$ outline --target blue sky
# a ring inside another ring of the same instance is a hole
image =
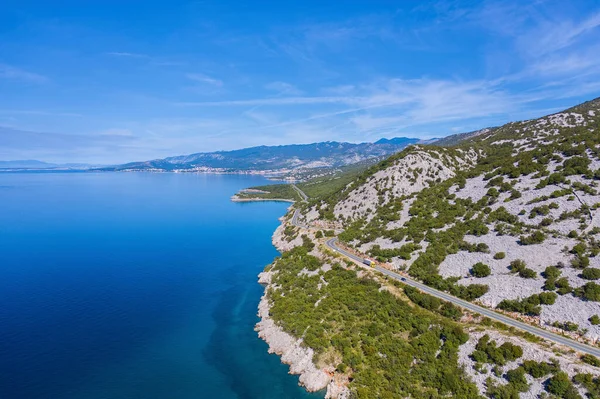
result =
[[[593,1],[370,1],[237,2],[233,1],[50,1],[4,0],[0,6],[0,159],[38,159],[55,162],[115,163],[205,151],[268,145],[334,140],[358,142],[398,136],[431,138],[539,116],[600,96],[600,3]]]

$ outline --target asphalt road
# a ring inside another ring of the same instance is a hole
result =
[[[298,193],[301,197],[303,201],[304,202],[308,202],[308,196],[299,188],[294,184],[292,183],[291,185]]]
[[[580,352],[600,357],[600,348],[596,348],[573,340],[540,328],[532,326],[486,308],[453,296],[411,279],[407,278],[382,267],[376,266],[374,269],[392,278],[400,281],[405,284],[415,287],[426,293],[474,312],[478,313],[505,324],[533,334],[542,338],[571,348]],[[337,238],[331,238],[325,243],[329,248],[357,262],[363,264],[364,259],[349,252],[337,246]],[[294,217],[298,216],[295,212]]]

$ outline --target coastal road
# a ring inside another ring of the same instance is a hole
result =
[[[295,226],[302,228],[307,228],[310,227],[303,224],[298,220],[300,212],[296,209],[294,212],[291,223]]]
[[[542,338],[571,348],[580,352],[600,357],[600,348],[596,348],[573,340],[540,328],[535,327],[486,308],[453,296],[444,292],[437,290],[426,285],[376,265],[374,269],[394,279],[398,280],[407,285],[412,286],[428,294],[449,302],[476,313],[483,315],[507,325],[530,333]],[[357,262],[363,264],[364,259],[337,246],[337,238],[331,238],[325,243],[329,248]],[[298,216],[295,211],[294,217]]]
[[[291,185],[298,193],[301,197],[303,201],[304,202],[308,202],[308,196],[299,188],[294,184],[292,183]]]
[[[535,335],[549,341],[566,346],[582,353],[600,357],[600,348],[593,347],[543,329],[530,325],[489,309],[453,296],[447,293],[443,292],[379,266],[375,266],[374,269],[389,277],[416,288],[428,294],[456,305],[476,313],[480,314],[507,325]],[[350,252],[342,248],[337,245],[337,238],[332,238],[326,241],[326,245],[334,251],[368,268],[364,263],[365,259]],[[305,228],[310,227],[298,222],[299,210],[295,209],[292,220],[292,224],[298,227]]]

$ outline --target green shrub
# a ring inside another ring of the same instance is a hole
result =
[[[581,277],[588,280],[596,280],[600,278],[600,269],[588,267],[589,268],[585,268],[581,274]]]
[[[592,316],[587,320],[593,325],[599,325],[600,323],[600,316],[599,316],[596,314]]]
[[[475,264],[474,264],[470,271],[471,274],[475,277],[481,278],[489,276],[491,274],[491,270],[489,266],[483,263],[479,262]]]
[[[557,372],[554,376],[550,378],[546,386],[546,390],[552,394],[556,395],[560,398],[580,398],[580,396],[575,388],[571,382],[568,376],[565,372]]]
[[[574,295],[575,295],[585,300],[594,301],[600,301],[600,285],[593,282],[589,282],[582,286],[583,287],[578,288],[574,291]]]
[[[546,237],[546,235],[541,231],[538,230],[528,236],[520,236],[519,243],[522,245],[532,245],[539,244],[543,243]]]
[[[494,255],[494,259],[499,260],[504,259],[506,256],[505,252],[499,252]]]
[[[531,360],[525,360],[522,366],[526,372],[534,378],[540,378],[555,372],[560,371],[560,367],[556,361],[554,363],[538,362]]]
[[[585,363],[589,364],[595,367],[600,367],[600,359],[590,354],[585,354],[581,356],[581,360]]]
[[[496,342],[489,339],[491,338],[486,334],[480,338],[476,346],[475,351],[471,354],[471,358],[477,362],[494,364],[499,365],[503,365],[507,362],[513,361],[521,357],[523,354],[522,348],[509,342],[506,342],[499,346],[497,346]]]

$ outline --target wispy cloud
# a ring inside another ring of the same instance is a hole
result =
[[[139,53],[123,52],[108,52],[107,55],[117,57],[136,58],[152,58],[148,55]]]
[[[22,81],[32,83],[45,83],[49,81],[49,79],[42,75],[35,73],[13,66],[6,64],[0,63],[0,79],[15,80]]]
[[[222,82],[224,81],[205,75],[206,74],[194,73],[189,73],[184,76],[189,79],[193,81],[218,87],[222,87],[224,83]]]
[[[293,85],[286,82],[276,81],[269,83],[264,87],[268,90],[277,92],[281,95],[300,95],[304,93]]]

